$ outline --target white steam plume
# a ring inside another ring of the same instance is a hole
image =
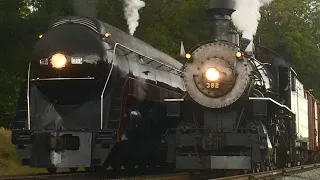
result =
[[[129,29],[131,35],[133,35],[136,30],[137,26],[138,28],[139,22],[138,23],[140,16],[138,11],[146,5],[144,1],[138,0],[123,0],[124,2],[124,8],[125,18],[127,21],[127,22]]]
[[[243,33],[243,38],[246,38],[252,40],[254,35],[255,35],[257,30],[260,19],[261,18],[260,9],[262,6],[267,5],[273,1],[274,0],[237,0],[236,3],[236,10],[232,15],[232,20],[237,29]]]

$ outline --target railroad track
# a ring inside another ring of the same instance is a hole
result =
[[[256,173],[234,176],[219,178],[212,178],[214,175],[214,173],[204,173],[206,174],[198,173],[197,174],[191,173],[187,173],[175,174],[170,176],[164,177],[156,177],[152,178],[148,177],[143,177],[139,178],[139,180],[143,179],[147,180],[253,180],[270,179],[281,176],[286,176],[289,174],[298,173],[320,168],[320,162],[319,164],[315,164],[299,166],[290,168],[280,169],[276,170],[257,173]],[[123,180],[134,180],[138,178],[136,178],[127,178]]]
[[[37,174],[25,175],[9,176],[0,176],[0,180],[23,180],[40,179],[46,179],[68,177],[84,176],[88,174],[88,173],[83,172],[75,173],[70,173],[66,172],[68,173],[61,173],[51,174],[43,173]]]
[[[166,173],[161,171],[151,172],[146,171],[142,172],[136,171],[134,172],[130,171],[122,170],[118,172],[108,171],[101,173],[95,172],[91,172],[89,173],[84,171],[82,172],[73,173],[69,172],[61,172],[54,174],[45,173],[37,174],[24,175],[10,176],[0,176],[0,180],[25,180],[38,179],[36,180],[44,179],[49,180],[53,179],[66,180],[72,179],[83,180],[81,179],[86,180],[90,179],[95,180],[119,179],[120,178],[121,180],[128,179],[139,179],[144,178],[151,179],[157,177],[164,176],[169,178],[172,177],[176,177],[181,176],[181,174],[173,173]]]
[[[162,174],[161,173],[155,174],[151,174],[130,176],[125,173],[119,176],[113,175],[107,174],[109,173],[103,174],[99,174],[83,172],[75,173],[68,173],[46,174],[38,174],[22,176],[0,176],[0,180],[17,180],[46,179],[52,179],[67,180],[71,179],[84,180],[90,179],[95,180],[104,180],[108,179],[113,180],[144,180],[142,179],[149,180],[195,180],[193,179],[202,180],[200,179],[207,180],[252,180],[269,179],[274,177],[283,176],[290,174],[303,172],[308,171],[314,169],[320,168],[320,163],[316,164],[306,165],[289,168],[281,169],[270,171],[242,175],[234,176],[219,178],[214,178],[215,175],[214,172],[210,173],[199,173],[201,172],[193,173],[184,173]]]
[[[306,165],[289,168],[281,169],[270,171],[263,172],[250,174],[235,176],[220,178],[214,179],[217,180],[251,180],[271,178],[274,177],[286,175],[290,174],[303,172],[318,168],[320,168],[320,163],[316,164]]]

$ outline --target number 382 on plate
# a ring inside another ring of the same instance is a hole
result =
[[[220,84],[216,82],[210,82],[206,83],[206,88],[209,89],[219,89],[220,88]]]

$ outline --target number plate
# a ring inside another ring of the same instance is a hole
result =
[[[220,84],[216,82],[210,82],[206,83],[206,88],[209,89],[219,89],[220,88]]]

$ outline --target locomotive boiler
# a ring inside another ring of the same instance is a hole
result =
[[[168,142],[168,161],[176,162],[176,168],[185,170],[200,169],[260,171],[264,171],[277,167],[284,167],[301,163],[301,153],[296,148],[297,144],[296,137],[295,113],[291,109],[291,82],[297,80],[288,63],[278,55],[272,51],[259,45],[255,47],[252,45],[252,52],[245,51],[250,44],[250,40],[243,38],[230,26],[231,15],[235,10],[235,0],[211,0],[210,7],[207,11],[213,21],[213,40],[201,43],[190,50],[185,56],[187,61],[184,67],[184,81],[187,93],[184,98],[176,99],[167,99],[168,105],[176,108],[175,118],[181,118],[181,123],[175,128],[169,130],[167,138]]]
[[[167,148],[163,148],[162,137],[168,127],[175,127],[174,122],[170,121],[166,116],[165,98],[174,97],[180,98],[185,90],[182,78],[181,63],[142,41],[104,22],[91,18],[70,16],[56,19],[51,24],[48,31],[41,36],[34,48],[34,58],[29,65],[28,76],[26,81],[21,89],[17,111],[17,115],[13,122],[12,141],[16,149],[21,164],[33,167],[47,168],[50,173],[56,172],[58,168],[68,168],[72,171],[76,171],[80,166],[89,171],[96,170],[104,170],[111,165],[114,170],[118,170],[123,166],[128,169],[151,167],[155,168],[161,165],[165,160]]]

